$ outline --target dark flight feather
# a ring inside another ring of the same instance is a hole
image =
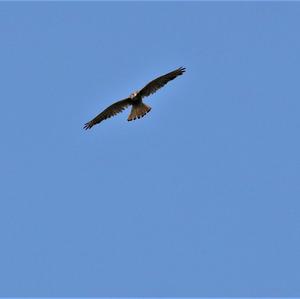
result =
[[[170,81],[181,75],[185,72],[185,68],[181,67],[173,71],[168,73],[155,79],[150,82],[144,87],[139,91],[139,94],[142,98],[150,95],[154,93],[165,85]]]
[[[84,125],[84,129],[89,129],[96,124],[97,124],[108,118],[112,117],[121,112],[125,109],[130,105],[131,105],[131,100],[130,98],[126,98],[113,104],[107,108],[99,114],[93,119]]]

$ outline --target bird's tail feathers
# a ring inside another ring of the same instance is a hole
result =
[[[139,103],[132,106],[131,112],[128,118],[128,121],[136,120],[138,117],[138,119],[144,116],[149,112],[150,112],[151,108],[151,107],[143,103]]]

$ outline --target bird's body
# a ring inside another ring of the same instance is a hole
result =
[[[152,108],[144,103],[143,102],[143,98],[148,96],[154,93],[170,81],[181,75],[185,72],[185,68],[181,67],[171,72],[159,77],[148,83],[145,87],[138,91],[133,92],[129,97],[115,103],[110,106],[103,111],[99,114],[93,119],[84,125],[84,129],[91,129],[94,125],[99,123],[106,119],[111,117],[123,111],[126,107],[132,106],[131,112],[127,120],[129,121],[141,118],[148,113]]]

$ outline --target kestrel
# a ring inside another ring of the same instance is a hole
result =
[[[131,112],[127,120],[130,121],[138,119],[146,115],[152,108],[144,103],[143,102],[143,98],[148,96],[154,93],[165,85],[170,81],[181,75],[185,72],[184,66],[179,68],[155,79],[150,82],[140,90],[132,93],[129,97],[114,103],[103,111],[90,121],[84,125],[84,129],[91,129],[95,125],[101,122],[106,119],[111,117],[121,112],[126,108],[131,105]]]

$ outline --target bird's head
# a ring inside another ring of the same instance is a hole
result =
[[[131,93],[130,98],[132,99],[137,96],[138,92],[139,91],[134,91],[136,92]]]

